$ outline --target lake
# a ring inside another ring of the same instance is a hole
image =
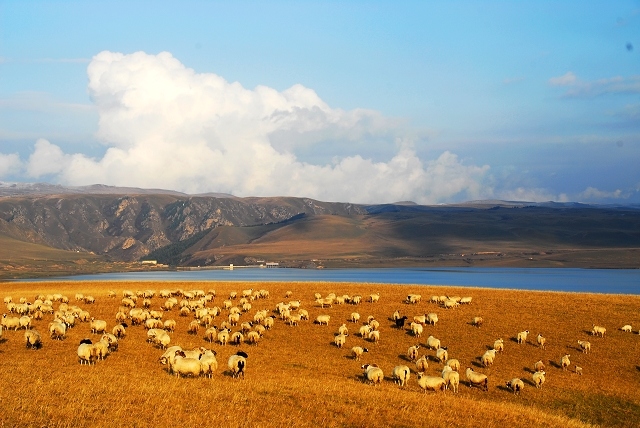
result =
[[[233,270],[210,270],[113,273],[36,279],[32,281],[206,281],[243,281],[340,282],[467,286],[516,289],[623,294],[640,294],[640,269],[590,269],[566,268],[462,268],[392,268],[370,269],[297,269],[279,268],[271,269],[249,268],[237,268]]]

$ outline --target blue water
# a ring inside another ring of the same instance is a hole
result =
[[[39,279],[47,281],[109,281],[114,280],[147,281],[291,281],[378,283],[432,285],[471,286],[497,288],[624,294],[640,295],[640,269],[589,269],[567,268],[399,268],[377,269],[284,269],[238,268],[231,270],[166,271],[85,275]]]

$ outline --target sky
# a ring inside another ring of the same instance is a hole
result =
[[[98,184],[176,190],[191,194],[221,192],[241,196],[293,196],[352,203],[389,203],[401,201],[436,204],[488,199],[629,204],[640,204],[640,1],[229,1],[64,1],[0,0],[0,183],[43,182],[72,186]]]

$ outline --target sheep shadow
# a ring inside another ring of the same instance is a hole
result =
[[[518,343],[517,337],[511,337],[509,340],[512,342],[517,343]]]
[[[531,374],[535,373],[535,370],[532,369],[528,367],[524,367],[523,370],[528,373]]]
[[[478,368],[483,368],[484,370],[485,366],[479,362],[476,361],[472,361],[471,364],[472,365]]]
[[[398,358],[405,361],[409,362],[413,362],[408,356],[404,354],[400,354],[399,356],[398,354]]]
[[[562,365],[559,363],[552,360],[549,360],[548,362],[550,366],[551,366],[555,368],[562,369]]]
[[[530,386],[535,387],[536,387],[535,382],[534,384],[533,380],[527,379],[522,379],[523,383],[524,383]]]
[[[497,390],[498,389],[501,391],[508,392],[512,393],[512,390],[504,384],[501,384],[497,386]]]
[[[584,330],[582,331],[585,335],[589,336],[592,336],[592,331],[590,330]]]
[[[640,370],[640,365],[636,366],[636,368],[639,372]],[[0,353],[2,352],[1,350]]]

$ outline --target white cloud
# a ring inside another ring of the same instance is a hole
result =
[[[568,196],[563,193],[557,195],[545,189],[535,188],[529,188],[519,187],[515,189],[503,191],[499,193],[499,198],[503,200],[512,201],[541,202],[546,202],[550,201],[557,202],[568,202],[569,200]]]
[[[331,108],[311,89],[297,84],[282,92],[262,85],[251,90],[211,73],[197,73],[186,67],[166,51],[152,56],[142,52],[127,55],[105,51],[95,56],[88,67],[89,91],[99,115],[98,137],[108,147],[102,159],[93,159],[81,154],[65,154],[58,146],[39,139],[27,164],[27,174],[33,178],[52,174],[59,183],[74,185],[98,183],[117,185],[174,189],[190,193],[214,191],[228,192],[240,196],[288,195],[310,197],[323,200],[374,203],[411,200],[421,203],[432,203],[482,197],[492,192],[483,185],[489,166],[466,165],[454,153],[444,152],[435,160],[420,160],[408,141],[398,144],[397,152],[389,160],[376,162],[360,155],[338,157],[330,164],[319,165],[303,162],[296,157],[295,150],[303,145],[321,144],[328,139],[349,145],[368,138],[388,141],[392,145],[403,132],[400,120],[384,117],[378,112],[362,109],[347,111]]]
[[[613,191],[603,191],[593,187],[586,187],[585,191],[581,192],[578,196],[580,200],[590,200],[613,199],[625,199],[629,197],[629,195],[621,190],[617,189]]]
[[[573,98],[580,97],[592,97],[609,94],[636,94],[640,93],[640,75],[635,75],[628,77],[617,76],[590,81],[579,80],[573,72],[567,72],[564,76],[555,77],[549,78],[549,83],[553,86],[567,86],[569,87],[564,94],[565,97]]]
[[[19,172],[22,167],[22,163],[18,154],[17,153],[11,154],[4,154],[0,153],[0,177],[5,177],[15,173]]]
[[[559,77],[553,77],[549,79],[549,83],[554,86],[566,86],[571,85],[576,83],[577,79],[576,75],[572,72],[570,71]]]

